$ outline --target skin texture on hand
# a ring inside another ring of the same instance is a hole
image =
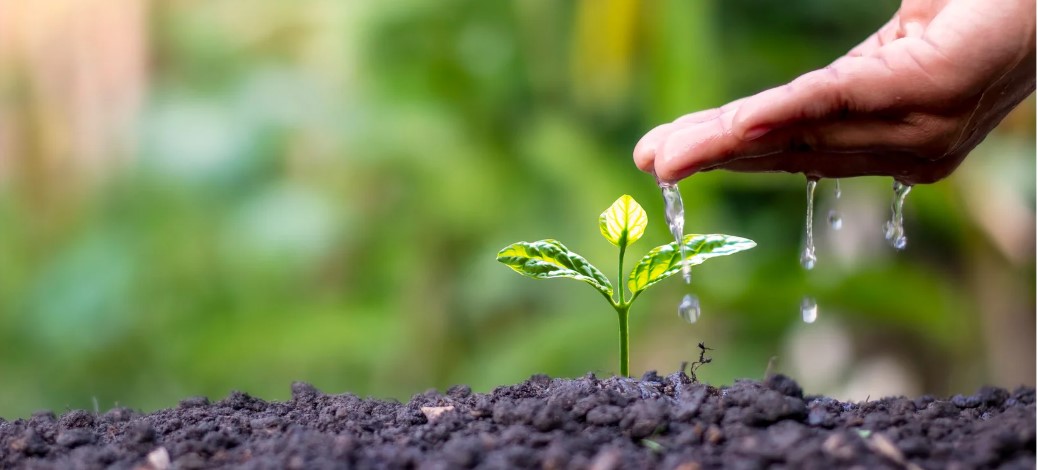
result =
[[[686,115],[650,130],[638,143],[634,151],[635,164],[643,171],[654,172],[661,181],[673,182],[700,171],[719,169],[748,172],[778,171],[807,174],[812,177],[892,176],[905,184],[932,183],[949,175],[961,162],[1012,109],[1035,90],[1035,0],[905,0],[893,18],[868,39],[825,68],[802,75],[790,83],[715,108]]]

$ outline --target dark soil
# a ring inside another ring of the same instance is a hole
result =
[[[574,380],[535,376],[521,384],[499,388],[488,394],[472,393],[467,386],[455,386],[443,394],[432,391],[414,396],[409,403],[359,398],[351,394],[325,395],[305,383],[293,384],[291,401],[271,403],[236,392],[215,404],[202,397],[185,400],[178,407],[147,414],[117,408],[101,415],[72,410],[59,417],[44,411],[27,420],[0,421],[0,468],[202,468],[215,467],[274,468],[547,468],[639,469],[758,468],[1035,468],[1035,390],[984,388],[973,395],[941,400],[930,397],[881,399],[862,403],[846,403],[823,397],[804,396],[796,382],[779,374],[763,382],[741,381],[721,389],[693,382],[683,372],[662,378],[651,372],[641,379],[598,379],[591,375]]]

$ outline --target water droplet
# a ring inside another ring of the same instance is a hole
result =
[[[803,321],[809,324],[815,322],[818,314],[816,301],[813,298],[805,296],[802,300],[801,305],[801,312]]]
[[[899,250],[903,250],[907,244],[907,239],[904,233],[903,218],[903,206],[908,194],[911,190],[913,186],[903,184],[895,180],[893,184],[893,188],[895,195],[892,205],[892,212],[891,219],[883,224],[883,230],[885,239],[894,247]]]
[[[800,263],[805,269],[809,270],[813,269],[817,261],[817,259],[813,249],[809,250],[805,248],[800,257]]]
[[[828,216],[828,220],[830,227],[834,230],[840,230],[842,227],[842,217],[838,211],[834,210],[830,210]]]
[[[682,243],[683,239],[684,211],[683,203],[679,189],[677,184],[662,182],[657,179],[657,183],[662,193],[665,204],[665,215],[668,226],[680,251],[682,263],[682,274],[686,284],[690,284],[691,280],[691,268],[687,263],[687,259],[686,246]]]
[[[678,308],[678,316],[689,323],[695,323],[699,318],[701,313],[699,298],[693,294],[686,294],[682,300]]]
[[[683,242],[684,211],[682,198],[677,183],[668,183],[661,181],[657,178],[657,183],[664,199],[665,207],[665,216],[668,226],[680,252],[682,274],[686,285],[691,283],[691,268],[687,261],[687,250]],[[686,294],[678,306],[678,313],[681,318],[690,323],[695,323],[700,315],[699,298],[692,294]]]
[[[835,199],[839,199],[840,198],[842,193],[841,190],[840,181],[839,179],[835,179],[835,184],[834,195]]]
[[[812,270],[816,263],[815,248],[813,238],[813,216],[814,194],[817,183],[817,179],[809,177],[807,181],[807,194],[806,198],[807,202],[806,209],[804,245],[800,258],[801,265],[806,269]]]

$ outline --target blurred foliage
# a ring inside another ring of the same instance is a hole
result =
[[[22,146],[0,187],[0,417],[26,416],[35,409],[124,405],[150,411],[194,394],[218,398],[235,388],[269,399],[285,399],[292,380],[309,381],[324,390],[402,398],[429,388],[466,382],[481,391],[539,373],[563,376],[615,372],[615,317],[589,288],[523,279],[493,261],[498,250],[513,240],[560,239],[598,265],[609,266],[615,254],[595,229],[598,214],[624,192],[641,201],[650,216],[643,249],[668,242],[661,200],[652,179],[634,168],[629,154],[638,137],[656,124],[775,85],[832,61],[886,21],[898,5],[895,1],[811,0],[784,2],[693,0],[584,0],[335,2],[330,0],[152,2],[147,12],[148,95],[132,126],[130,155],[98,181],[76,184],[76,172],[36,173],[37,146]],[[818,298],[821,320],[842,324],[856,355],[840,374],[845,382],[861,358],[891,353],[918,377],[918,393],[967,392],[986,382],[1031,382],[1035,376],[995,376],[990,369],[992,341],[985,337],[976,263],[981,258],[1025,287],[1014,293],[1033,332],[1034,251],[1021,262],[1002,256],[967,206],[960,176],[912,192],[907,207],[908,250],[897,254],[883,244],[879,228],[891,198],[888,179],[843,181],[844,231],[829,232],[819,217],[819,267],[807,274],[797,264],[804,209],[804,182],[800,176],[705,173],[682,182],[688,232],[737,234],[759,242],[751,253],[695,268],[692,288],[702,300],[703,318],[691,327],[676,316],[676,304],[687,288],[674,279],[644,297],[632,314],[632,374],[655,368],[666,373],[695,358],[700,340],[716,350],[699,377],[717,384],[763,375],[771,356],[788,371],[787,342],[802,328],[798,307],[803,294]],[[1020,178],[1005,182],[1034,210],[1034,144],[1033,101],[1019,125],[992,136],[970,161]],[[16,119],[32,107],[31,91],[9,86],[0,107]],[[833,204],[831,181],[819,185],[820,215]],[[46,123],[27,139],[49,139]],[[17,75],[31,85],[34,73],[28,66]]]

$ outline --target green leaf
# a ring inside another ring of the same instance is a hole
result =
[[[525,276],[537,279],[564,278],[572,278],[586,282],[607,296],[612,297],[614,288],[604,274],[581,256],[571,251],[560,242],[550,239],[533,242],[519,242],[511,244],[500,251],[497,256],[498,261],[505,264],[517,272]]]
[[[640,260],[631,273],[628,280],[628,287],[633,294],[637,294],[651,286],[681,271],[681,254],[675,242],[652,249],[647,255]],[[709,258],[728,255],[755,247],[756,243],[748,239],[720,234],[695,235],[691,234],[684,237],[683,242],[686,249],[686,259],[689,266],[697,265]]]
[[[600,231],[607,240],[618,247],[625,248],[642,237],[647,225],[647,215],[643,208],[630,196],[625,194],[620,197],[607,209],[600,215]]]

